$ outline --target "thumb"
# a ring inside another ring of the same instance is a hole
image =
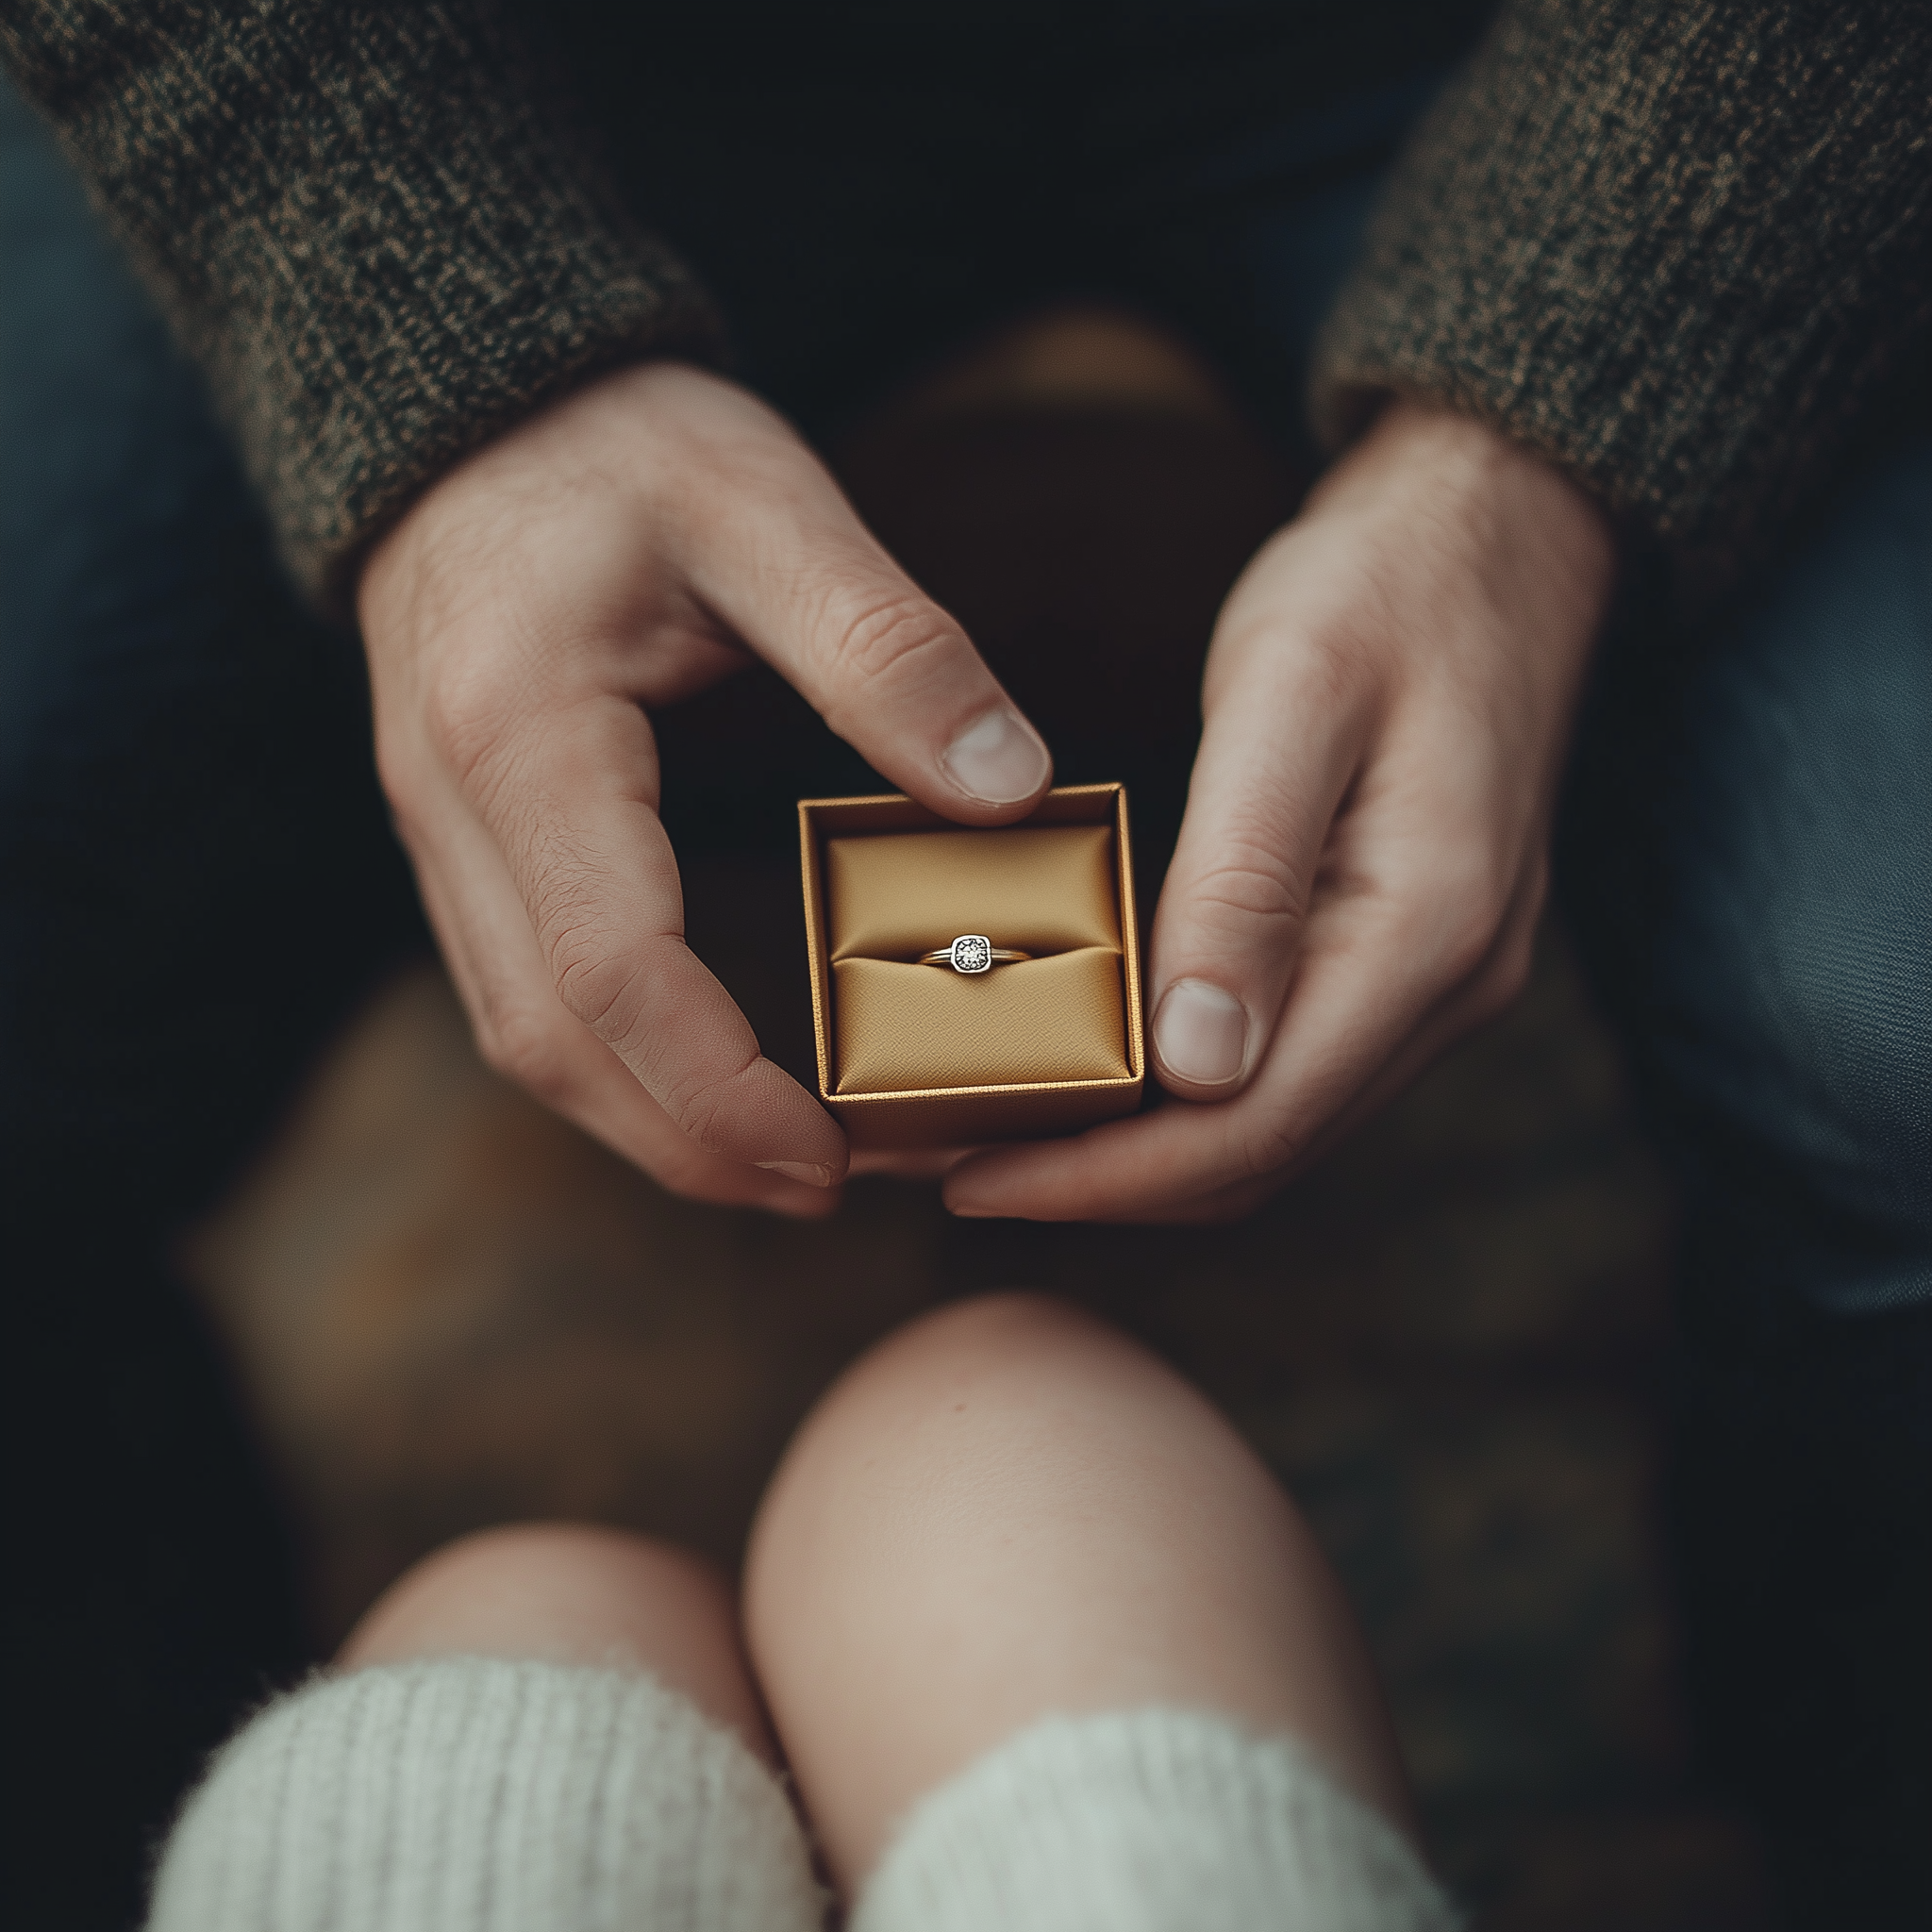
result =
[[[868,531],[829,475],[802,447],[787,488],[726,491],[688,565],[693,589],[745,643],[780,672],[839,734],[893,784],[945,816],[981,824],[1024,816],[1052,782],[1052,760],[1042,739],[1002,688],[957,621],[921,591]]]
[[[1335,705],[1333,685],[1315,661],[1290,648],[1253,650],[1241,673],[1224,681],[1206,717],[1183,825],[1157,911],[1151,952],[1153,1058],[1163,1086],[1187,1100],[1221,1100],[1240,1091],[1265,1053],[1294,974],[1329,826],[1352,776],[1362,740],[1361,718],[1354,707]]]

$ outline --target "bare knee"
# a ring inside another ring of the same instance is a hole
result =
[[[1125,1336],[1072,1307],[1036,1297],[1001,1294],[943,1310],[892,1336],[852,1368],[802,1426],[761,1507],[747,1564],[747,1622],[766,1691],[835,1872],[848,1881],[864,1872],[910,1800],[1041,1716],[1167,1704],[1217,1710],[1254,1727],[1308,1739],[1358,1792],[1400,1818],[1404,1797],[1374,1686],[1333,1578],[1291,1503],[1245,1442],[1196,1391]]]
[[[773,1756],[760,1706],[743,1663],[733,1591],[724,1576],[694,1554],[619,1529],[547,1522],[489,1529],[447,1544],[412,1566],[366,1612],[339,1652],[338,1665],[346,1669],[441,1655],[512,1657],[648,1670],[769,1757]]]
[[[1042,1294],[1005,1291],[949,1305],[901,1327],[858,1359],[830,1390],[802,1433],[833,1426],[881,1407],[926,1411],[944,1397],[953,1400],[956,1414],[975,1399],[994,1401],[1003,1408],[1049,1398],[1055,1385],[1122,1373],[1137,1362],[1164,1376],[1146,1354],[1116,1329],[1074,1306]]]

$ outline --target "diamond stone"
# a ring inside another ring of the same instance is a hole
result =
[[[991,962],[991,949],[989,938],[983,935],[965,935],[955,939],[951,950],[951,963],[956,971],[964,974],[978,974],[988,971]]]

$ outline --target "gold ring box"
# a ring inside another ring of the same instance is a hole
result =
[[[903,795],[802,800],[799,808],[803,881],[820,1095],[858,1148],[946,1147],[1060,1135],[1136,1109],[1144,1085],[1141,991],[1125,788],[1109,784],[1056,788],[1024,823],[993,829],[961,828]],[[987,934],[992,945],[1032,956],[971,975],[918,961],[965,934]]]

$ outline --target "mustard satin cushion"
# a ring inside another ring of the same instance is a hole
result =
[[[832,837],[824,842],[826,934],[833,983],[833,1092],[890,1093],[941,1088],[1128,1078],[1117,862],[1112,824],[1071,824],[983,831],[953,830]],[[972,976],[915,962],[964,933],[985,933],[993,944],[1035,956]]]

